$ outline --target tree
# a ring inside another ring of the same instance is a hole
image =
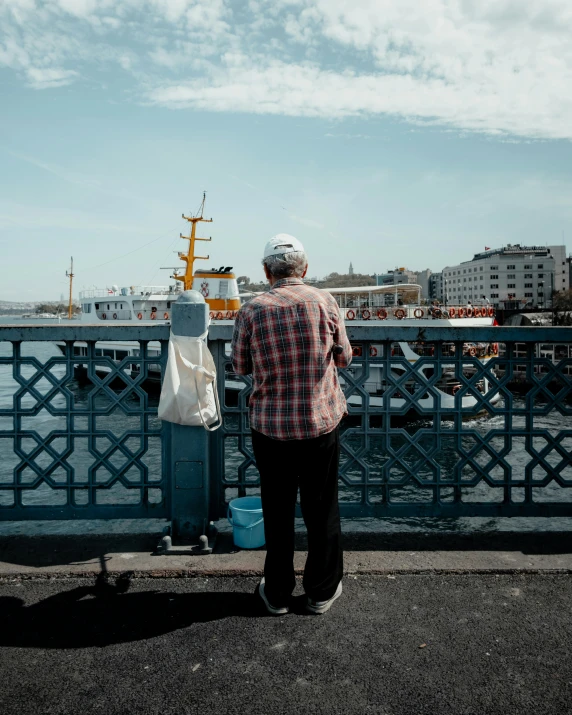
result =
[[[553,309],[556,311],[568,310],[572,310],[572,289],[558,292],[554,292],[552,297],[553,305]]]

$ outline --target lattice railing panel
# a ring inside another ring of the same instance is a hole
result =
[[[166,342],[145,340],[118,343],[81,340],[82,327],[77,326],[78,340],[58,340],[57,328],[53,329],[55,343],[45,340],[41,342],[0,341],[0,519],[132,518],[148,516],[160,518],[169,516],[170,483],[162,441],[163,427],[157,416],[158,392],[162,370],[166,362]],[[118,339],[120,328],[115,328]]]
[[[402,340],[390,339],[390,329],[352,326],[352,341],[356,355],[349,369],[339,371],[348,403],[348,416],[342,423],[340,474],[340,501],[345,515],[485,515],[572,515],[572,338],[571,329],[553,328],[540,334],[533,329],[495,328],[400,330]],[[217,328],[210,343],[219,368],[219,391],[225,395],[224,423],[215,440],[214,459],[220,478],[220,504],[232,497],[256,493],[259,487],[248,422],[248,401],[251,379],[233,375],[228,346],[232,331]]]

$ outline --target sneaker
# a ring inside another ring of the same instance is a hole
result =
[[[324,601],[316,601],[308,597],[306,608],[308,612],[319,615],[324,613],[329,610],[334,601],[339,598],[342,593],[342,583],[340,582],[337,587],[335,594],[328,600]]]
[[[266,609],[270,614],[275,615],[284,615],[289,613],[289,606],[277,607],[272,605],[269,601],[266,595],[265,590],[265,581],[264,576],[259,585],[258,590],[259,594],[265,605]]]

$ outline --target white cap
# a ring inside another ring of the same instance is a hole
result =
[[[276,235],[267,242],[264,251],[264,259],[270,256],[279,255],[294,252],[304,252],[304,248],[301,242],[294,237],[288,234],[281,233]]]

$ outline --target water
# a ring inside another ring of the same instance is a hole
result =
[[[367,532],[430,531],[481,532],[495,530],[542,531],[572,529],[572,518],[486,518],[472,517],[440,519],[428,518],[355,519],[345,524],[346,530]],[[165,524],[164,520],[150,519],[104,521],[100,520],[0,522],[0,534],[93,533],[158,532]],[[535,416],[534,427],[554,435],[565,429],[572,430],[572,417],[553,412],[546,415]],[[24,429],[36,429],[42,436],[53,430],[65,429],[65,419],[43,411],[38,415],[27,419]],[[12,468],[20,461],[13,453],[9,439],[0,439],[0,482],[12,481]],[[466,428],[484,435],[495,429],[503,430],[506,417],[499,416],[483,416],[465,423]],[[513,439],[512,449],[505,459],[512,465],[515,475],[522,474],[531,457],[518,439]],[[60,355],[58,348],[50,343],[23,343],[22,353],[36,358],[43,363],[52,356]],[[0,408],[10,405],[16,385],[8,366],[0,366]],[[161,474],[160,440],[150,438],[149,448],[141,459],[151,473]],[[105,428],[117,435],[128,429],[131,418],[125,415],[122,410],[116,409],[105,417]],[[453,436],[443,439],[443,448],[436,458],[446,472],[458,459]],[[502,498],[502,490],[480,482],[468,497],[477,501],[492,501]],[[69,459],[80,479],[94,458],[77,448]],[[244,457],[237,451],[230,437],[225,459],[226,475],[234,473]],[[374,475],[386,458],[373,439],[367,459]],[[554,481],[544,487],[546,501],[569,499],[567,490],[558,488]],[[138,490],[119,490],[110,489],[107,498],[115,504],[139,495]],[[92,386],[82,387],[73,382],[67,387],[72,391],[76,404],[85,404]],[[421,419],[404,426],[411,435],[418,430],[432,430],[430,419]],[[36,500],[45,500],[45,494],[53,490],[41,487],[26,494],[32,504]],[[341,487],[340,501],[354,501],[358,494],[349,487]],[[0,324],[12,323],[29,324],[35,321],[0,318]],[[524,414],[515,414],[512,423],[515,428],[524,425]],[[404,498],[415,492],[418,497],[420,492],[414,487],[405,485],[402,490]],[[0,342],[0,356],[10,355],[10,344]],[[492,438],[491,445],[497,450],[502,448],[502,436]],[[357,436],[348,442],[355,449],[359,448],[363,436]],[[0,417],[0,429],[11,429],[11,421]],[[514,397],[514,404],[517,409],[523,409],[524,397]],[[555,453],[546,458],[549,463],[556,464],[562,457]],[[476,461],[483,465],[490,458],[482,451]],[[465,449],[470,449],[472,438],[468,436],[463,442]],[[227,528],[226,521],[222,520],[217,523],[223,530]],[[62,366],[54,370],[54,374],[65,374]],[[156,404],[157,394],[152,394],[149,399]],[[514,490],[513,497],[518,499],[518,490]],[[227,497],[232,497],[232,491],[227,489]],[[137,417],[132,429],[137,429]],[[304,528],[299,519],[298,529]],[[424,476],[422,467],[418,476]],[[426,435],[429,444],[432,436]],[[57,321],[41,321],[53,324]]]

